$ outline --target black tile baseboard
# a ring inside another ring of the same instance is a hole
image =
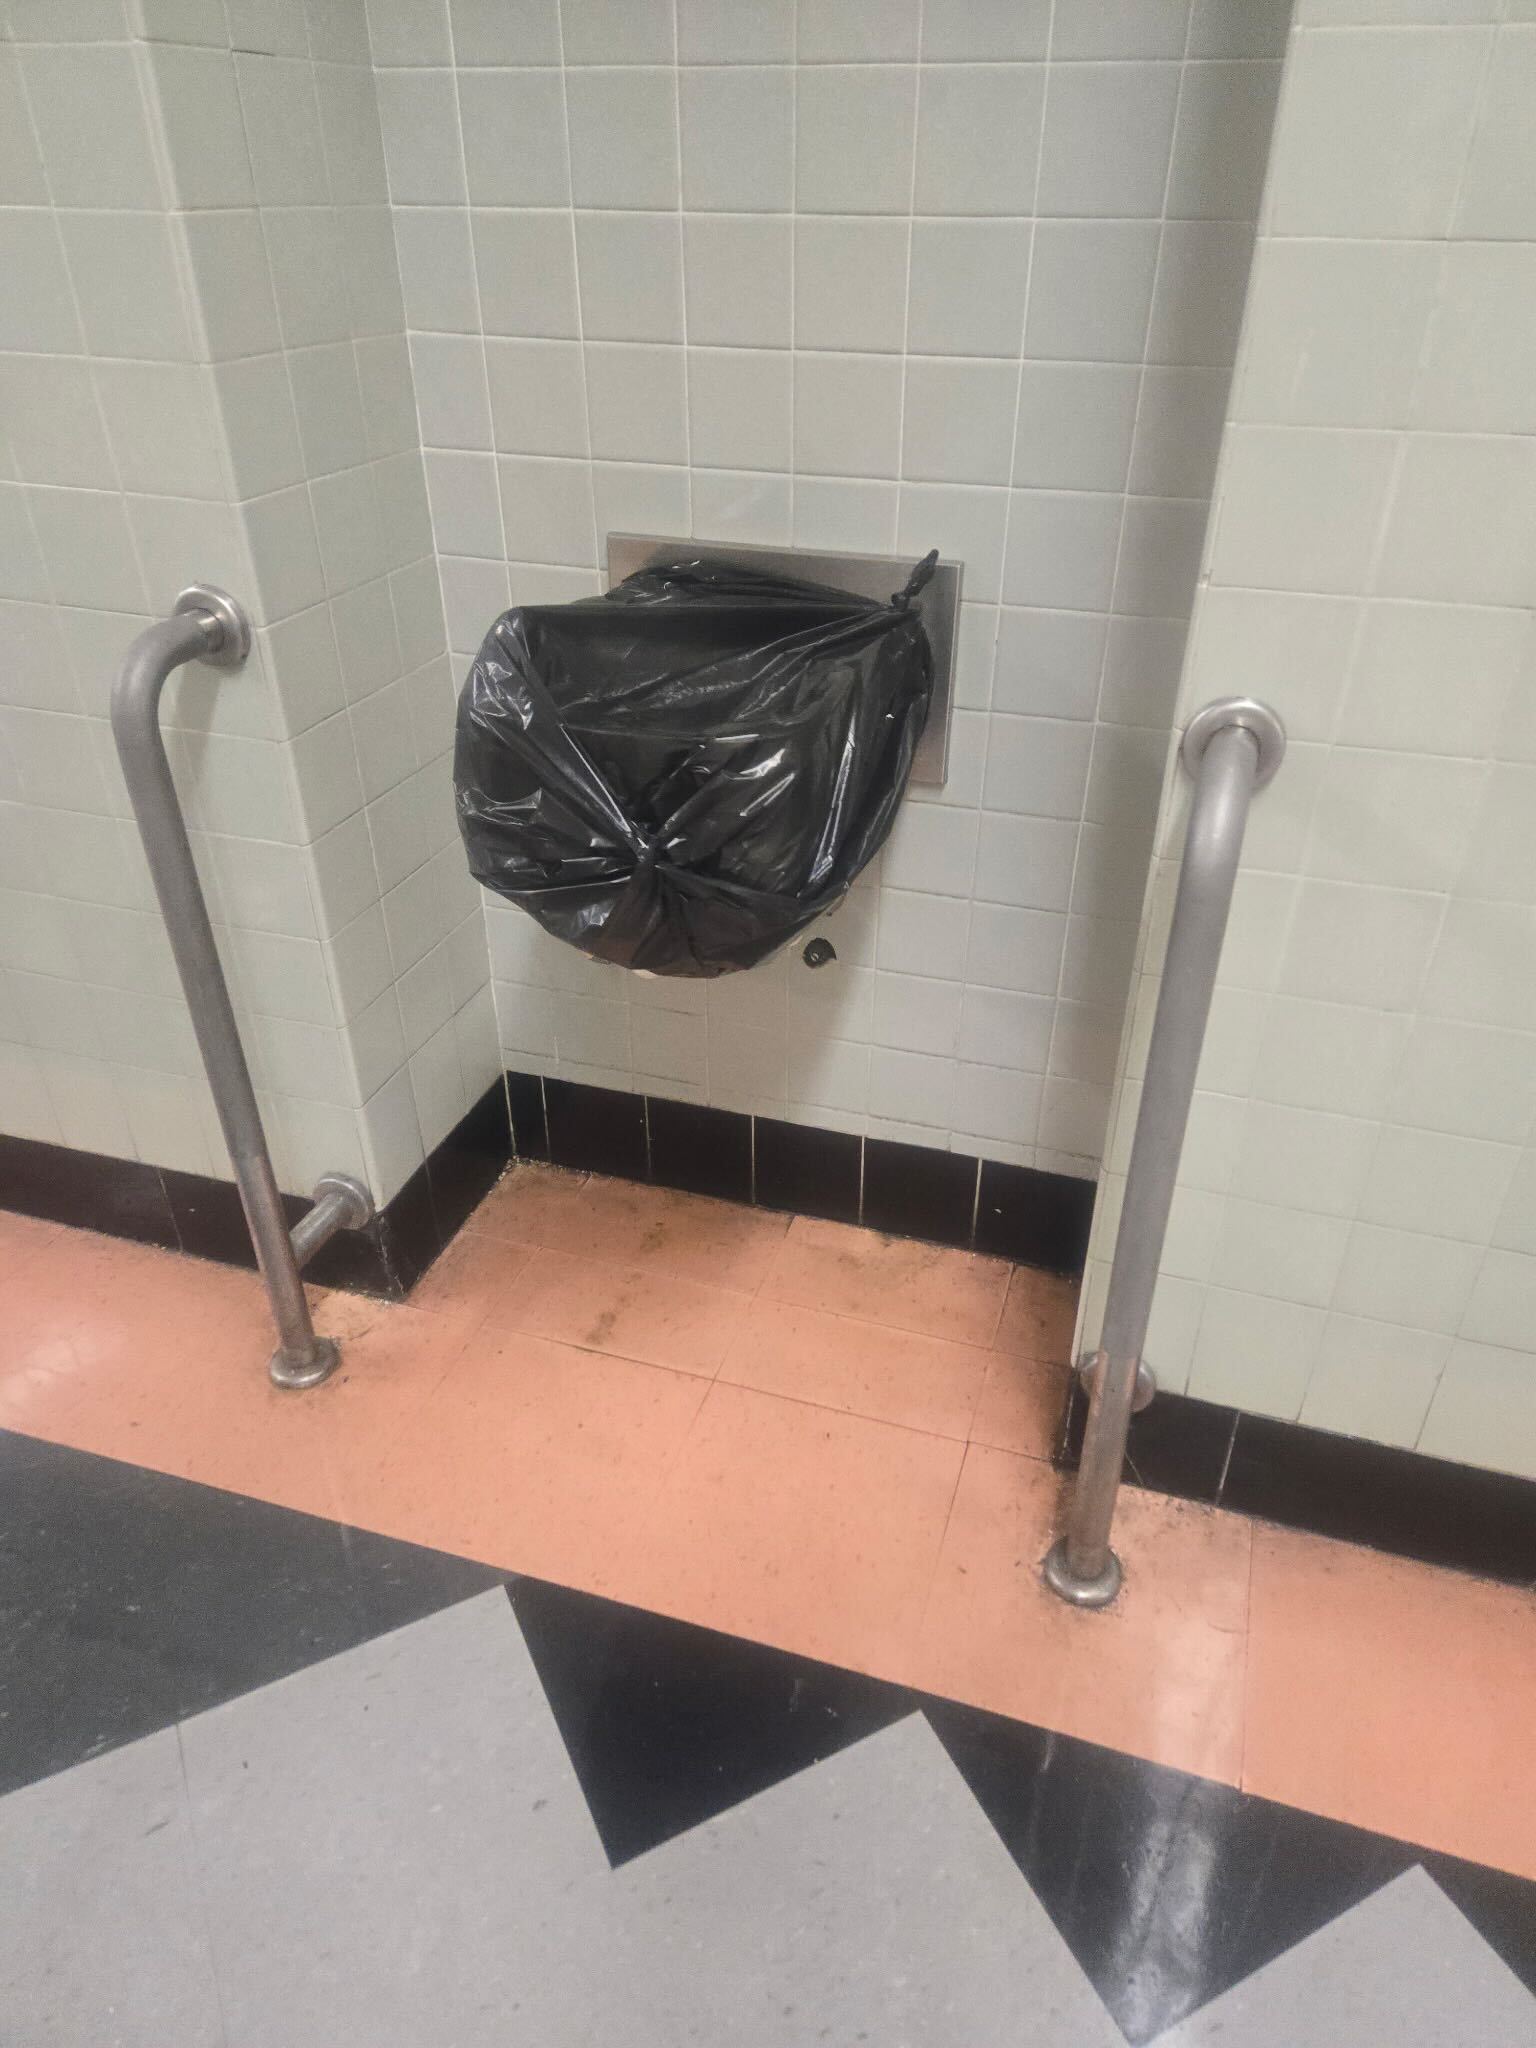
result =
[[[647,1098],[646,1113],[651,1179],[660,1185],[741,1203],[751,1203],[753,1179],[753,1142],[752,1119],[716,1108],[658,1098]]]
[[[1536,1482],[1228,1408],[1174,1393],[1159,1393],[1147,1409],[1132,1417],[1124,1473],[1125,1482],[1413,1560],[1515,1585],[1536,1585]],[[1074,1377],[1054,1458],[1060,1468],[1076,1469],[1086,1415],[1087,1400]]]
[[[853,1224],[860,1221],[864,1141],[859,1136],[759,1117],[753,1119],[754,1195],[758,1206]]]
[[[506,1077],[518,1157],[548,1158],[555,1164],[735,1199],[1002,1257],[1074,1276],[1083,1270],[1095,1183],[944,1151],[548,1078],[509,1072]]]
[[[906,1236],[968,1249],[973,1245],[977,1181],[981,1163],[976,1158],[893,1141],[865,1138],[862,1219],[867,1226],[892,1235]]]
[[[229,1181],[0,1134],[0,1207],[252,1270],[256,1263],[237,1188]],[[339,1232],[304,1268],[307,1281],[401,1301],[498,1178],[513,1153],[507,1086],[500,1077],[366,1228]],[[304,1197],[283,1195],[290,1227],[310,1206]]]
[[[977,1251],[1075,1276],[1083,1269],[1094,1183],[944,1151],[510,1071],[491,1086],[364,1231],[339,1233],[305,1268],[309,1280],[401,1300],[459,1230],[510,1159],[519,1157],[761,1205]],[[236,1188],[227,1181],[0,1135],[0,1206],[249,1268],[254,1260]],[[284,1196],[291,1224],[308,1206],[304,1198]]]

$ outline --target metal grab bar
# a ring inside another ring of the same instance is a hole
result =
[[[1285,752],[1285,730],[1274,711],[1253,699],[1215,700],[1200,711],[1185,730],[1179,756],[1195,785],[1124,1194],[1099,1347],[1087,1370],[1091,1404],[1065,1532],[1046,1555],[1042,1569],[1046,1584],[1065,1600],[1082,1607],[1107,1606],[1119,1593],[1124,1573],[1110,1541],[1131,1415],[1152,1393],[1142,1354],[1251,797],[1272,779]]]
[[[344,1173],[324,1175],[316,1188],[316,1201],[289,1233],[237,1024],[159,726],[159,704],[165,684],[174,669],[196,658],[221,667],[239,667],[251,645],[250,621],[238,602],[212,586],[194,585],[180,593],[172,616],[149,627],[133,642],[112,688],[111,725],[123,772],[280,1339],[268,1369],[274,1383],[285,1388],[312,1387],[327,1378],[339,1362],[339,1345],[315,1332],[299,1269],[338,1229],[365,1225],[373,1215],[373,1201],[364,1184]]]

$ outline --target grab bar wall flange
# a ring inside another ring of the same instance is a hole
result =
[[[1189,722],[1179,754],[1195,785],[1127,1176],[1098,1350],[1088,1362],[1089,1412],[1065,1531],[1042,1562],[1043,1578],[1052,1591],[1075,1606],[1107,1606],[1119,1591],[1124,1573],[1110,1541],[1126,1446],[1171,1204],[1252,794],[1273,778],[1285,751],[1285,729],[1273,710],[1252,698],[1233,698],[1209,703]]]
[[[315,1332],[298,1266],[338,1229],[366,1222],[374,1211],[367,1189],[347,1175],[325,1175],[317,1189],[317,1203],[289,1233],[241,1039],[159,724],[160,697],[173,670],[194,659],[234,668],[247,657],[252,639],[248,617],[236,600],[214,586],[193,584],[179,595],[172,616],[148,627],[133,641],[112,688],[111,721],[116,748],[280,1339],[268,1369],[274,1384],[289,1388],[313,1387],[331,1375],[340,1359],[337,1343]]]

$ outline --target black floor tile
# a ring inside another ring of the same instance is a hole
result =
[[[1246,1414],[1239,1419],[1222,1503],[1233,1510],[1396,1554],[1517,1584],[1536,1583],[1536,1483],[1266,1418]]]
[[[953,1704],[934,1702],[927,1708],[937,1733],[1131,2044],[1145,2043],[1419,1861],[1431,1861],[1408,1845],[1083,1742]],[[1536,1978],[1536,1933],[1510,1926],[1519,1899],[1534,1890],[1517,1879],[1495,1877],[1481,1900],[1461,1865],[1459,1905],[1510,1961]]]
[[[637,1095],[550,1078],[544,1082],[550,1160],[556,1165],[637,1180],[649,1178],[644,1099]]]
[[[498,1576],[481,1566],[258,1501],[6,1432],[0,1432],[0,1789],[10,1790],[252,1689],[493,1584]]]
[[[914,1145],[870,1138],[864,1142],[863,1222],[867,1227],[889,1234],[912,1237],[952,1246],[969,1247],[972,1240],[978,1164],[976,1158]]]
[[[986,1161],[982,1162],[975,1245],[977,1250],[1075,1277],[1081,1273],[1085,1260],[1095,1192],[1094,1182],[1012,1164]]]
[[[760,1206],[854,1224],[859,1222],[863,1142],[858,1136],[759,1117],[754,1120],[755,1168],[755,1200]]]
[[[1179,1395],[1158,1394],[1148,1407],[1131,1417],[1124,1472],[1127,1481],[1167,1494],[1213,1504],[1220,1494],[1237,1419],[1235,1410]],[[1075,1470],[1080,1454],[1089,1401],[1074,1374],[1057,1453],[1057,1464]]]
[[[747,1641],[534,1580],[521,1579],[512,1586],[512,1602],[609,1856],[619,1865],[911,1712],[913,1698],[899,1687]]]
[[[651,1176],[656,1184],[747,1204],[752,1199],[752,1121],[744,1114],[651,1096],[647,1101]]]
[[[1418,1862],[1527,1985],[1536,1991],[1536,1885],[1058,1734],[541,1581],[512,1580],[511,1602],[609,1857],[622,1864],[915,1711],[924,1714],[1129,2042],[1139,2047]],[[485,1567],[87,1454],[0,1432],[0,1792],[36,1780],[506,1581]]]

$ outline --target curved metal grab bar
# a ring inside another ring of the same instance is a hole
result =
[[[1148,1383],[1142,1357],[1177,1173],[1252,795],[1273,777],[1285,752],[1285,733],[1277,714],[1257,700],[1234,698],[1211,702],[1186,727],[1179,756],[1195,785],[1128,1171],[1099,1346],[1088,1368],[1090,1402],[1083,1446],[1065,1532],[1048,1552],[1042,1567],[1045,1583],[1061,1597],[1084,1608],[1108,1605],[1119,1592],[1124,1573],[1110,1541],[1132,1410]]]
[[[345,1173],[322,1176],[315,1203],[289,1233],[234,1012],[159,726],[159,698],[172,671],[195,658],[226,668],[242,665],[252,644],[248,618],[238,602],[212,586],[194,585],[180,593],[172,616],[149,627],[133,642],[112,688],[111,725],[123,772],[280,1339],[268,1369],[275,1384],[288,1388],[312,1387],[327,1378],[339,1362],[339,1345],[315,1332],[300,1275],[300,1266],[340,1228],[363,1226],[373,1215],[373,1200],[363,1184]]]

